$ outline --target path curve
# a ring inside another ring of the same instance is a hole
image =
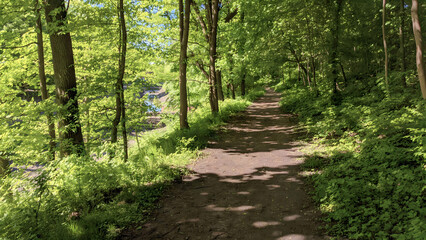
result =
[[[317,230],[319,215],[305,190],[299,171],[301,153],[298,150],[297,136],[298,132],[291,115],[281,113],[278,104],[281,96],[268,89],[265,95],[252,104],[244,113],[232,118],[225,131],[219,134],[217,141],[211,142],[205,152],[208,156],[199,160],[192,166],[193,174],[184,178],[183,183],[173,185],[160,201],[160,208],[154,212],[151,221],[143,225],[142,229],[129,232],[125,239],[198,239],[202,240],[213,239],[290,239],[295,240],[322,239],[326,238]]]

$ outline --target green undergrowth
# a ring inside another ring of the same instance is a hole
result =
[[[426,160],[426,102],[412,96],[420,96],[409,89],[400,89],[388,97],[375,87],[364,89],[357,87],[347,88],[341,95],[341,104],[332,106],[329,96],[320,96],[311,90],[298,88],[282,88],[283,92],[281,107],[283,111],[297,114],[301,123],[306,127],[311,145],[306,148],[306,158],[302,168],[310,173],[308,178],[314,187],[313,197],[319,204],[322,211],[326,213],[327,228],[332,236],[343,236],[352,239],[426,239]]]
[[[22,171],[14,171],[8,177],[1,179],[0,200],[0,239],[116,239],[124,229],[135,223],[143,221],[151,210],[156,207],[156,202],[164,189],[173,181],[180,181],[181,176],[188,173],[187,165],[198,157],[200,148],[204,147],[216,129],[223,125],[226,120],[234,114],[245,109],[255,97],[263,91],[255,91],[246,99],[226,100],[220,104],[220,113],[212,115],[207,104],[189,113],[189,121],[191,128],[183,131],[179,130],[177,115],[168,120],[168,127],[145,133],[130,150],[130,156],[127,162],[123,161],[121,147],[105,143],[100,147],[92,150],[90,157],[78,157],[74,155],[53,161],[45,165],[41,174],[36,177],[26,177]],[[114,156],[106,154],[114,151]]]

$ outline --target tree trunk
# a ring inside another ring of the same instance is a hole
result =
[[[9,170],[9,162],[8,158],[4,156],[0,156],[0,178],[8,174]]]
[[[125,72],[125,66],[127,46],[127,33],[125,20],[124,13],[124,6],[123,0],[119,0],[118,2],[119,32],[120,33],[119,40],[119,60],[118,75],[117,80],[115,85],[116,105],[116,112],[115,117],[113,121],[112,129],[111,142],[116,144],[118,136],[118,126],[121,122],[121,127],[123,140],[124,160],[127,161],[128,157],[128,151],[127,134],[125,114],[124,88],[123,80]]]
[[[386,0],[383,0],[383,4],[382,19],[382,28],[383,42],[385,57],[385,63],[384,61],[385,69],[385,79],[386,89],[388,96],[390,93],[389,89],[388,74],[388,56],[387,43],[385,27],[386,21]]]
[[[187,116],[188,107],[187,84],[187,51],[189,34],[190,18],[190,0],[185,0],[185,11],[184,9],[183,0],[179,0],[179,15],[180,25],[179,23],[180,29],[180,56],[179,75],[180,97],[180,129],[187,129],[189,128]]]
[[[117,81],[115,84],[115,91],[116,103],[115,116],[112,123],[111,136],[111,141],[112,143],[116,143],[118,138],[118,126],[121,120],[122,111],[121,110],[121,106],[122,106],[121,102],[121,98],[120,91],[122,91],[121,86],[121,84]]]
[[[224,101],[224,96],[222,86],[222,75],[220,70],[217,70],[216,72],[217,86],[218,100],[223,101]]]
[[[315,89],[317,87],[316,76],[316,69],[315,58],[313,57],[311,57],[312,68],[313,76],[313,83]]]
[[[416,64],[417,66],[418,76],[421,88],[423,98],[426,99],[426,74],[425,65],[423,57],[423,48],[422,35],[420,23],[418,13],[419,3],[418,5],[418,0],[412,0],[411,17],[412,15],[413,31],[414,35],[416,44]]]
[[[312,69],[311,69],[313,57],[311,52],[309,57],[307,54],[306,60],[306,72],[308,84],[310,88],[311,89],[312,89],[312,85],[314,85],[312,82],[311,75]],[[306,25],[307,38],[308,44],[309,46],[313,46],[312,40],[312,36],[311,32],[312,28],[310,25],[310,22],[309,15],[305,15]],[[304,1],[304,8],[308,8],[307,3],[308,2]]]
[[[332,40],[331,49],[330,60],[332,71],[331,73],[332,77],[332,81],[333,87],[332,85],[333,93],[334,97],[332,98],[336,99],[338,82],[338,65],[337,67],[338,59],[339,35],[340,21],[340,15],[342,7],[342,4],[343,0],[336,0],[336,6],[335,8],[333,3],[334,12],[333,21],[331,30]]]
[[[210,80],[209,85],[210,83],[210,99],[211,109],[212,113],[217,113],[219,110],[217,94],[216,68],[217,41],[217,35],[218,15],[219,7],[218,9],[219,0],[209,0],[207,11],[209,25],[210,35],[209,41],[210,45],[209,51],[210,69],[209,74]]]
[[[235,99],[236,97],[235,90],[235,86],[232,82],[231,84],[231,87],[232,99]]]
[[[246,95],[246,81],[245,77],[246,79],[246,75],[244,72],[244,74],[241,81],[241,95],[244,96]]]
[[[119,51],[120,55],[119,62],[119,75],[117,81],[117,86],[120,88],[116,90],[119,92],[121,116],[121,124],[123,141],[124,159],[126,162],[128,159],[128,143],[127,138],[126,119],[125,104],[124,91],[124,87],[123,80],[125,72],[125,66],[127,47],[127,32],[124,13],[124,5],[123,0],[119,0],[118,4],[120,24],[120,40],[119,47],[120,47]]]
[[[399,35],[400,45],[400,49],[401,57],[400,55],[401,66],[401,70],[402,74],[401,81],[403,87],[406,87],[406,79],[405,75],[406,69],[406,60],[405,41],[405,36],[404,31],[405,23],[404,12],[405,4],[404,0],[401,0],[400,3],[400,20]]]
[[[208,75],[209,83],[209,100],[211,108],[212,113],[216,113],[219,111],[219,107],[217,93],[216,69],[217,39],[217,29],[219,13],[219,0],[207,0],[203,7],[206,9],[206,13],[207,25],[202,17],[198,6],[194,1],[190,1],[194,8],[198,20],[203,32],[205,38],[209,45],[209,71]]]
[[[121,102],[122,105],[121,110],[122,117],[121,121],[122,133],[123,141],[124,159],[126,162],[128,159],[128,143],[127,136],[126,121],[126,117],[124,96],[124,91],[122,91],[121,94],[122,101]]]
[[[298,63],[298,82],[302,81],[301,80],[301,72],[300,63]]]
[[[208,25],[206,24],[203,18],[200,13],[200,9],[194,0],[189,2],[194,6],[195,13],[197,14],[197,19],[201,27],[204,36],[209,45],[209,71],[208,75],[209,81],[209,95],[210,107],[213,114],[219,112],[219,104],[217,94],[216,68],[217,37],[217,26],[219,18],[219,0],[207,0],[203,7],[206,9],[206,16]]]
[[[76,79],[73,54],[71,37],[69,32],[64,32],[61,30],[66,24],[66,16],[67,14],[63,0],[47,0],[47,4],[45,7],[45,12],[46,20],[49,26],[53,26],[49,34],[52,52],[52,56],[56,89],[56,94],[57,102],[62,108],[59,112],[60,119],[59,124],[60,128],[60,144],[61,156],[69,155],[73,153],[82,154],[84,151],[84,145],[79,116]]]
[[[310,72],[309,65],[309,58],[307,58],[306,67],[306,74],[308,85],[310,88],[311,86],[311,81],[310,74],[309,70]]]
[[[304,75],[302,75],[303,79],[303,83],[305,87],[306,85],[306,83],[305,76],[308,77],[308,71],[302,63],[302,61],[301,57],[298,56],[294,48],[292,47],[290,42],[288,42],[289,48],[289,49],[291,53],[295,59],[295,60],[298,65],[298,80],[300,83],[301,77],[301,69],[303,70],[305,75]],[[308,80],[310,81],[309,78]]]
[[[36,12],[37,16],[36,23],[37,41],[38,63],[38,71],[40,82],[40,86],[42,98],[43,101],[47,100],[49,97],[47,89],[47,85],[45,71],[44,45],[43,43],[42,26],[40,12],[40,7],[39,2],[40,1],[36,0]],[[49,137],[50,135],[49,147],[50,159],[53,160],[55,159],[55,149],[56,145],[55,138],[56,140],[55,128],[54,123],[52,119],[52,115],[50,113],[46,113],[47,119]]]

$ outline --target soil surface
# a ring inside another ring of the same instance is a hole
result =
[[[269,89],[265,95],[254,103],[243,113],[231,119],[225,130],[218,134],[217,140],[210,143],[208,148],[204,151],[207,156],[191,166],[194,174],[184,177],[182,183],[171,186],[160,201],[160,208],[153,213],[151,220],[140,229],[127,232],[123,237],[127,239],[198,239],[202,240],[215,239],[283,239],[302,240],[327,238],[318,230],[320,214],[315,210],[314,205],[307,194],[299,168],[301,154],[298,150],[297,138],[300,133],[292,116],[280,112],[278,103],[281,96]]]

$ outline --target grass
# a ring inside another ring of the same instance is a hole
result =
[[[327,229],[331,235],[353,239],[426,239],[426,233],[426,186],[426,163],[425,159],[426,147],[426,103],[419,98],[415,98],[416,94],[411,89],[401,89],[389,97],[385,97],[379,90],[373,87],[367,91],[350,85],[342,94],[342,101],[340,105],[332,105],[328,95],[318,96],[309,90],[298,87],[281,88],[284,94],[281,104],[282,111],[296,113],[309,134],[311,146],[306,151],[306,158],[303,166],[304,170],[314,172],[308,178],[314,187],[313,197],[326,215]]]
[[[123,230],[133,224],[146,220],[148,213],[156,207],[156,202],[161,195],[164,189],[174,181],[179,181],[182,176],[188,173],[186,166],[199,156],[199,150],[203,148],[214,133],[232,115],[245,109],[253,99],[262,94],[262,90],[255,90],[246,99],[226,100],[220,104],[220,112],[215,115],[211,114],[208,106],[204,105],[196,110],[191,112],[189,116],[190,129],[182,131],[178,127],[177,117],[170,119],[166,128],[146,133],[139,140],[140,144],[130,148],[130,158],[126,163],[122,159],[122,154],[120,146],[105,143],[92,151],[98,158],[97,162],[91,157],[78,157],[73,155],[69,157],[54,161],[44,167],[42,174],[35,178],[25,177],[22,172],[16,172],[1,180],[0,197],[0,239],[116,239]],[[104,154],[109,152],[115,152],[113,159]]]

